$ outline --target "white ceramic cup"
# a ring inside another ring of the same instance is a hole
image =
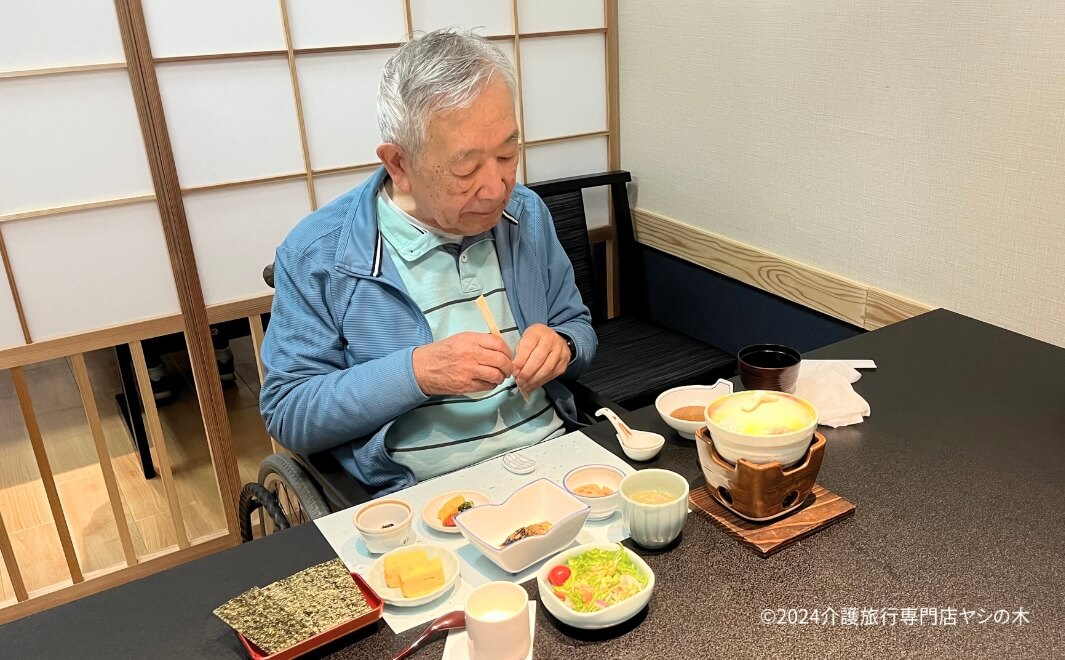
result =
[[[375,554],[385,553],[404,545],[410,540],[412,525],[413,511],[409,503],[403,500],[394,498],[376,500],[358,509],[354,515],[354,524],[362,536],[368,551]]]
[[[521,660],[529,654],[532,639],[529,621],[529,603],[527,591],[514,583],[498,581],[484,584],[474,589],[466,600],[465,613],[470,657],[476,660]]]
[[[689,485],[686,479],[675,472],[659,469],[645,469],[626,476],[620,486],[622,512],[632,540],[640,546],[651,549],[664,547],[675,540],[685,526],[688,510]],[[648,491],[660,491],[672,496],[667,502],[655,504],[636,501],[633,497]]]

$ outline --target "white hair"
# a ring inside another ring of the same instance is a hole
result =
[[[482,37],[469,33],[458,32],[450,28],[429,32],[404,44],[385,64],[380,83],[377,104],[378,120],[382,141],[397,144],[413,157],[419,154],[425,143],[430,114],[439,110],[464,108],[471,105],[483,88],[495,75],[499,75],[514,97],[516,93],[516,78],[510,62],[498,48]]]

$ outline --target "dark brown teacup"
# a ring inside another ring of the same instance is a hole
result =
[[[756,344],[741,349],[737,356],[741,381],[747,390],[768,390],[794,394],[802,356],[793,348],[776,344]]]

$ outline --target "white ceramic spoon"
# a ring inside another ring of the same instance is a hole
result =
[[[617,433],[617,437],[626,455],[633,460],[649,460],[655,456],[665,443],[665,438],[661,434],[632,429],[626,424],[609,408],[602,408],[596,411],[595,415],[605,417],[611,422]]]

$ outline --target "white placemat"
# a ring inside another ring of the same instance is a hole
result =
[[[580,432],[574,432],[523,450],[522,454],[536,462],[536,470],[529,474],[517,475],[504,468],[500,457],[419,484],[391,495],[409,501],[415,513],[413,529],[418,541],[431,543],[452,549],[460,557],[460,578],[448,594],[426,605],[410,608],[385,605],[384,619],[397,634],[432,620],[444,613],[462,609],[471,588],[490,581],[506,581],[521,583],[533,577],[543,562],[539,562],[519,574],[510,574],[499,568],[466,541],[462,535],[437,532],[426,526],[421,518],[422,506],[433,497],[449,490],[474,489],[483,492],[495,503],[501,502],[518,488],[537,479],[546,477],[559,483],[569,470],[584,464],[605,464],[617,467],[627,474],[635,472],[628,464]],[[350,571],[365,573],[378,555],[370,555],[353,523],[354,507],[313,521]],[[573,544],[615,542],[628,538],[619,512],[604,520],[587,522]]]

